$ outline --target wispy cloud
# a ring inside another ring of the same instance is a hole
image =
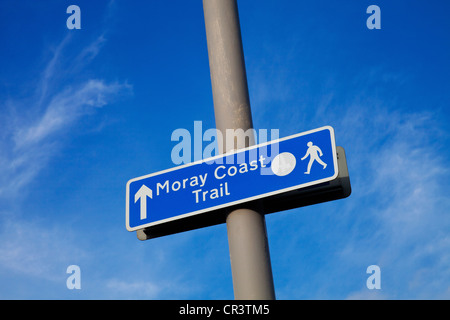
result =
[[[98,54],[103,46],[106,42],[105,34],[104,36],[103,34],[98,37],[90,44],[83,49],[78,55],[75,60],[75,61],[74,65],[77,66],[84,65],[92,61]]]
[[[105,41],[103,34],[83,48],[67,69],[72,72],[65,72],[65,79],[61,78],[61,71],[66,69],[61,59],[65,49],[70,41],[70,36],[65,37],[55,49],[51,58],[43,70],[39,81],[37,90],[29,96],[17,97],[7,100],[4,109],[12,111],[6,117],[7,123],[15,125],[5,125],[2,137],[0,160],[1,165],[0,196],[16,194],[25,185],[34,178],[61,146],[60,135],[70,130],[71,126],[85,116],[93,114],[95,110],[115,101],[122,93],[130,93],[132,89],[130,84],[115,82],[109,83],[102,79],[90,78],[78,84],[71,84],[59,89],[58,81],[66,81],[75,73],[82,71],[87,64],[95,58]],[[29,114],[34,116],[23,116]]]
[[[96,57],[106,40],[102,35],[80,49],[78,54],[71,49],[71,54],[75,54],[75,58],[68,61],[64,57],[71,41],[71,36],[67,36],[57,45],[40,73],[40,78],[32,82],[37,84],[36,90],[24,95],[4,98],[0,105],[2,111],[0,141],[0,201],[2,209],[0,218],[0,270],[14,274],[19,274],[55,282],[64,283],[65,269],[76,258],[77,262],[82,261],[87,255],[75,238],[70,236],[70,230],[61,230],[56,224],[42,223],[37,214],[25,218],[21,213],[20,202],[14,201],[28,192],[27,187],[48,164],[53,157],[64,149],[65,144],[74,133],[73,128],[81,119],[93,115],[108,104],[116,102],[119,97],[132,92],[132,86],[125,82],[110,82],[100,77],[83,78],[80,74]],[[69,81],[74,77],[82,80],[76,83]]]
[[[445,154],[443,154],[442,138],[446,130],[434,114],[424,111],[402,113],[389,110],[388,106],[378,105],[375,111],[356,105],[348,109],[347,119],[354,119],[352,126],[346,126],[348,131],[344,133],[343,140],[350,142],[349,163],[354,192],[346,215],[362,214],[372,221],[371,227],[357,228],[357,232],[348,234],[349,241],[340,253],[342,258],[352,261],[371,259],[383,269],[391,271],[385,273],[387,288],[378,298],[441,298],[448,297],[450,278],[450,238],[447,232],[450,228],[450,220],[448,216],[450,205],[446,189],[446,182],[450,175]],[[349,294],[349,298],[366,296],[363,292]],[[404,288],[402,290],[388,290],[389,288]],[[364,212],[354,212],[363,208]],[[361,234],[361,230],[366,230],[366,234]]]
[[[14,274],[19,274],[44,279],[48,281],[63,283],[66,276],[65,272],[65,268],[76,260],[77,262],[82,261],[87,257],[87,253],[82,249],[76,245],[76,241],[69,230],[61,230],[54,226],[44,225],[36,221],[29,219],[25,221],[14,215],[7,218],[3,217],[0,226],[0,265],[1,269],[5,269]]]
[[[25,146],[42,142],[46,138],[48,138],[69,125],[76,121],[83,116],[92,112],[92,107],[102,107],[108,103],[108,100],[112,100],[121,90],[130,89],[130,85],[115,83],[106,84],[103,80],[91,79],[81,85],[77,88],[67,88],[62,92],[58,93],[52,98],[43,115],[39,118],[37,122],[25,127],[17,129],[14,135],[15,146],[19,149]]]
[[[90,35],[84,34],[83,38],[77,38],[78,34],[68,32],[66,36],[54,45],[43,49],[44,62],[37,60],[35,64],[42,68],[33,72],[39,76],[20,85],[34,89],[13,95],[0,95],[0,243],[0,277],[5,285],[17,286],[9,284],[15,277],[24,278],[35,283],[46,283],[57,291],[64,287],[67,276],[65,272],[68,265],[73,264],[89,265],[92,260],[92,252],[88,250],[79,229],[69,229],[58,219],[48,219],[55,213],[39,212],[39,204],[35,205],[36,211],[32,213],[22,212],[28,192],[32,191],[29,186],[58,154],[62,151],[81,127],[92,133],[92,128],[82,124],[83,119],[94,116],[100,112],[107,112],[105,107],[132,93],[132,86],[125,81],[108,80],[88,69],[96,60],[107,42],[108,25],[106,19],[101,34],[86,42]],[[114,1],[110,1],[104,18],[111,19],[111,11],[114,7]],[[42,292],[35,292],[36,296],[44,297],[51,293],[39,287]],[[126,291],[125,287],[118,282],[109,283]],[[0,293],[4,297],[11,297],[11,293],[4,290]]]
[[[106,282],[105,288],[111,292],[113,292],[116,297],[129,297],[129,299],[136,299],[140,298],[147,299],[154,299],[158,298],[162,290],[161,286],[149,281],[134,281],[136,282],[129,281],[125,281],[117,279],[111,279]]]
[[[286,112],[279,112],[274,106],[270,123],[283,123],[292,133],[328,124],[335,128],[337,143],[345,148],[353,191],[351,196],[339,203],[340,230],[345,236],[335,234],[339,242],[336,258],[344,268],[340,269],[331,262],[329,267],[344,278],[354,279],[354,275],[347,275],[348,270],[359,269],[364,282],[366,266],[377,263],[382,269],[382,292],[371,292],[363,282],[346,296],[351,299],[440,298],[449,298],[450,294],[450,216],[450,199],[448,195],[450,176],[448,146],[449,129],[438,109],[429,105],[431,112],[416,106],[408,110],[396,106],[401,97],[394,95],[379,95],[373,91],[373,81],[377,81],[377,91],[392,86],[393,81],[408,85],[409,77],[401,75],[384,76],[382,68],[377,68],[370,74],[373,79],[355,79],[355,86],[344,93],[330,85],[325,95],[319,95],[310,107],[302,107],[302,97],[294,97],[285,101],[280,100],[280,105],[286,105],[287,110],[298,113],[294,116]],[[260,105],[275,105],[265,94],[259,94]],[[267,91],[267,86],[262,84],[256,94]],[[328,234],[329,229],[318,227],[323,234]],[[289,84],[289,78],[274,79]],[[289,106],[298,98],[297,108]]]
[[[59,65],[61,61],[61,55],[64,48],[69,43],[71,38],[71,34],[69,32],[65,37],[53,50],[53,54],[50,60],[47,64],[43,71],[37,87],[36,93],[39,97],[38,105],[41,105],[45,97],[47,96],[50,83],[53,79],[58,69],[56,68],[61,68]]]

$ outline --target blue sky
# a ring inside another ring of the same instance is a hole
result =
[[[173,167],[171,133],[178,128],[193,130],[194,121],[203,121],[204,130],[215,127],[205,31],[201,1],[61,1],[1,0],[0,11],[0,299],[233,299],[233,293],[226,228],[225,224],[142,242],[125,229],[125,186],[129,179]],[[345,147],[353,192],[348,199],[267,215],[266,220],[277,299],[450,299],[450,200],[448,196],[450,152],[450,37],[449,3],[440,1],[325,0],[315,1],[239,1],[239,9],[254,128],[279,129],[282,137],[327,125],[334,126],[337,145]],[[73,3],[81,8],[81,30],[68,30],[66,8]],[[366,8],[373,3],[381,8],[381,30],[368,30]],[[366,289],[367,267],[375,264],[381,268],[381,290]],[[81,270],[81,290],[67,290],[67,266],[78,265]]]

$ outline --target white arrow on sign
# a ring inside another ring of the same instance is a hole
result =
[[[147,196],[152,199],[152,190],[143,184],[141,187],[135,195],[135,204],[140,198],[140,219],[142,220],[147,218]]]

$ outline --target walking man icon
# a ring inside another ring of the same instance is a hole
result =
[[[303,158],[301,158],[302,161],[306,159],[309,155],[310,159],[308,165],[307,170],[304,174],[310,174],[311,167],[314,162],[315,161],[316,161],[322,165],[324,170],[327,166],[327,164],[323,162],[320,158],[323,154],[321,150],[318,146],[313,145],[312,141],[307,143],[308,148],[307,152]]]

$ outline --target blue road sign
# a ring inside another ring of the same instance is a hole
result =
[[[338,170],[334,131],[331,126],[324,127],[261,144],[233,152],[132,179],[126,185],[126,229],[132,231],[164,223],[214,211],[223,208],[319,184],[333,180],[338,176]]]

